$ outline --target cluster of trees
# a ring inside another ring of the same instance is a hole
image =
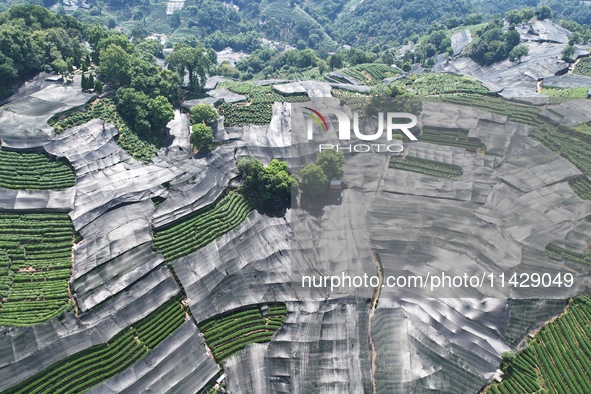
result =
[[[343,153],[335,150],[325,150],[320,152],[315,162],[304,167],[301,172],[301,187],[304,193],[312,197],[317,197],[328,191],[330,179],[341,179],[343,175],[343,167],[345,160]]]
[[[214,108],[208,104],[197,104],[191,108],[190,115],[192,127],[192,131],[190,139],[193,146],[200,151],[208,150],[212,142],[213,138],[212,128],[207,124],[218,118],[218,114]]]
[[[174,117],[173,105],[178,103],[181,84],[181,76],[171,70],[164,70],[155,63],[155,58],[152,53],[162,50],[152,43],[141,43],[136,46],[125,37],[117,33],[112,33],[100,28],[92,27],[89,41],[93,50],[93,56],[98,64],[97,71],[98,77],[116,91],[114,99],[117,111],[130,127],[134,131],[143,139],[157,143],[162,140],[166,132],[165,126]]]
[[[572,32],[572,33],[569,37],[569,45],[581,44],[585,44],[591,41],[591,28],[586,25],[582,25],[574,21],[566,20],[561,20],[559,24],[562,27]]]
[[[477,37],[470,45],[468,51],[469,55],[473,60],[482,65],[488,65],[508,58],[512,50],[520,44],[520,36],[514,26],[511,26],[507,32],[503,32],[501,20],[496,19],[490,22],[487,26],[476,33]]]
[[[242,17],[238,11],[232,7],[228,6],[221,2],[213,0],[193,0],[186,3],[186,11],[188,15],[188,27],[197,27],[203,36],[209,35],[215,31],[222,29],[227,32],[235,33],[239,30],[238,27],[242,21]]]
[[[327,63],[319,57],[315,51],[311,49],[297,50],[290,50],[280,53],[274,50],[267,48],[255,51],[248,57],[236,63],[236,67],[241,73],[242,79],[251,79],[256,73],[261,73],[264,78],[271,77],[277,73],[302,72],[318,66],[321,74],[327,71],[328,67]]]
[[[174,47],[172,52],[166,57],[166,61],[169,67],[177,71],[180,76],[184,77],[185,73],[188,73],[189,81],[189,87],[191,90],[198,91],[205,85],[206,81],[207,73],[212,70],[213,64],[216,60],[216,56],[215,51],[207,51],[203,46],[199,45],[193,47],[185,43],[177,43]]]
[[[535,17],[539,20],[551,19],[553,15],[552,10],[547,4],[544,4],[535,9],[533,7],[529,7],[520,9],[516,9],[508,11],[505,15],[505,19],[508,23],[516,25],[521,24],[528,22]]]
[[[207,46],[212,48],[217,51],[219,51],[227,47],[230,47],[236,51],[252,52],[261,48],[261,41],[255,31],[248,31],[243,34],[236,35],[224,33],[218,30],[205,37],[204,41]]]
[[[5,97],[11,94],[18,85],[26,78],[41,71],[56,71],[62,73],[68,71],[72,71],[74,67],[80,67],[81,61],[86,52],[81,43],[85,37],[84,27],[76,20],[69,16],[55,14],[40,6],[24,5],[14,5],[6,12],[0,15],[0,97]]]
[[[371,45],[375,43],[393,45],[404,42],[415,33],[421,35],[428,31],[435,21],[450,21],[450,26],[458,23],[458,20],[475,11],[472,2],[461,0],[418,0],[410,2],[401,0],[376,0],[361,3],[349,12],[340,13],[332,25],[332,29],[338,38],[348,44],[358,46],[362,44]],[[337,3],[337,0],[332,0],[331,3]]]
[[[81,87],[83,91],[88,91],[93,90],[98,93],[102,92],[103,86],[102,82],[99,80],[94,78],[93,74],[89,72],[88,78],[84,72],[81,75]]]
[[[303,72],[317,67],[320,75],[330,70],[337,70],[349,66],[367,63],[380,62],[391,65],[394,61],[394,57],[389,52],[381,52],[381,57],[375,52],[380,52],[379,48],[374,52],[357,48],[353,48],[322,58],[319,53],[309,48],[301,50],[294,49],[281,52],[268,48],[264,48],[255,51],[246,58],[236,63],[235,68],[225,64],[220,65],[217,70],[218,74],[235,78],[251,79],[256,75],[262,78],[268,78],[291,73]]]
[[[489,65],[495,62],[501,61],[507,58],[514,62],[520,62],[523,57],[528,55],[529,51],[527,47],[520,45],[520,37],[515,28],[516,25],[523,24],[528,22],[535,17],[539,20],[551,19],[553,15],[552,10],[546,3],[536,8],[529,7],[520,9],[515,9],[508,11],[505,15],[505,19],[510,25],[508,32],[503,32],[502,27],[502,21],[498,19],[493,20],[485,28],[478,31],[477,34],[478,38],[470,45],[469,54],[473,60],[482,65]]]
[[[558,19],[570,20],[582,25],[591,25],[591,7],[579,0],[545,0],[544,2],[551,8],[553,16]]]
[[[289,173],[285,162],[274,159],[265,167],[260,161],[255,158],[248,156],[240,159],[237,164],[240,175],[244,182],[244,192],[248,195],[262,202],[264,207],[269,209],[283,206],[289,202],[293,191],[297,191],[298,187],[298,183],[297,178]]]
[[[165,128],[167,123],[174,118],[173,106],[165,96],[159,95],[152,97],[140,90],[126,87],[122,87],[117,90],[115,97],[117,111],[133,130],[141,137],[145,139],[160,142],[165,135]]]
[[[453,54],[453,50],[451,46],[451,40],[448,36],[448,31],[443,29],[432,30],[428,35],[418,42],[414,54],[410,56],[410,62],[415,63],[422,63],[426,66],[432,66],[428,60],[434,57],[436,54],[443,53]],[[406,66],[407,70],[410,67]]]

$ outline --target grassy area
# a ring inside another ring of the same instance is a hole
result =
[[[587,57],[580,60],[576,66],[573,72],[573,74],[577,74],[585,76],[590,76],[591,78],[591,58]]]
[[[451,146],[464,148],[468,151],[473,152],[480,152],[484,153],[486,148],[480,139],[476,137],[468,137],[468,131],[462,130],[453,130],[440,128],[424,127],[421,133],[420,141],[427,142],[435,144]]]
[[[160,141],[145,141],[132,131],[126,123],[117,112],[114,103],[109,99],[98,99],[85,106],[83,111],[74,112],[67,115],[64,119],[59,117],[50,119],[49,124],[55,128],[56,133],[60,133],[69,128],[75,127],[94,119],[102,119],[115,125],[119,131],[119,137],[116,142],[134,158],[143,162],[147,162],[156,155]]]
[[[396,86],[415,93],[420,96],[446,95],[453,94],[476,94],[481,95],[489,93],[489,90],[480,82],[474,78],[447,73],[422,73],[424,74],[413,75],[393,81],[389,86]]]
[[[550,103],[560,103],[569,100],[575,99],[586,98],[588,92],[588,88],[562,88],[544,87],[541,91],[541,93],[550,97]]]
[[[35,190],[46,189],[59,190],[74,186],[75,182],[75,175],[72,169],[62,161],[52,160],[48,157],[42,154],[32,153],[21,153],[4,150],[0,147],[0,186],[5,188],[16,189]]]
[[[591,135],[591,121],[590,123],[586,123],[575,126],[574,129],[579,132],[587,135]]]
[[[463,172],[461,167],[455,165],[429,160],[411,157],[401,158],[393,158],[390,159],[389,168],[406,171],[410,171],[434,176],[448,178],[452,179],[461,176]]]
[[[204,334],[205,340],[208,346],[212,351],[215,358],[219,364],[251,343],[260,343],[269,342],[274,334],[282,325],[285,320],[287,312],[285,305],[281,304],[270,304],[268,312],[264,317],[259,306],[250,307],[218,316],[199,324],[199,330]]]
[[[224,116],[224,122],[225,126],[238,126],[250,124],[261,125],[270,124],[272,116],[272,104],[275,102],[302,102],[309,101],[309,96],[306,94],[300,94],[285,96],[278,93],[270,86],[260,86],[252,83],[244,82],[223,82],[216,87],[219,88],[225,88],[233,92],[246,96],[247,102],[233,104],[223,103],[217,107],[219,113]]]
[[[116,375],[145,356],[163,340],[173,333],[185,320],[185,309],[181,303],[179,295],[168,302],[145,318],[126,328],[106,343],[91,347],[66,358],[52,365],[48,368],[5,392],[13,394],[60,393],[81,393]]]
[[[155,231],[154,236],[154,248],[169,261],[188,254],[204,246],[217,238],[230,231],[244,221],[256,205],[246,197],[236,192],[230,192],[218,202],[183,218],[167,228]]]
[[[74,232],[69,216],[65,214],[16,214],[0,213],[0,326],[25,326],[39,323],[58,315],[71,305],[68,293],[68,283],[71,273],[71,250]]]
[[[454,34],[464,30],[469,30],[473,37],[475,36],[477,31],[487,26],[488,22],[484,22],[482,23],[473,25],[461,26],[448,30],[448,37],[450,37]]]
[[[516,355],[514,359],[506,364],[506,372],[501,383],[494,383],[483,389],[481,393],[492,394],[535,393],[591,393],[591,378],[589,372],[591,368],[591,300],[587,297],[581,297],[573,300],[570,305],[566,308],[565,313],[543,327],[533,340],[528,341],[527,347]]]

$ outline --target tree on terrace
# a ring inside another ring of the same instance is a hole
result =
[[[205,49],[201,45],[194,48],[184,43],[176,44],[172,52],[166,59],[169,67],[175,69],[183,78],[187,70],[189,77],[189,87],[193,90],[198,90],[202,88],[206,82],[206,74],[210,71],[212,64]]]

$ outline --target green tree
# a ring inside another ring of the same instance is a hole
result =
[[[191,142],[196,149],[200,151],[208,148],[211,143],[213,139],[213,135],[211,127],[208,126],[202,123],[197,123],[192,126]]]
[[[180,11],[176,10],[172,13],[171,21],[171,25],[173,29],[179,28],[181,24],[181,20]]]
[[[94,77],[92,73],[89,73],[89,75],[87,81],[87,90],[89,90],[94,89],[95,81]]]
[[[562,54],[562,59],[566,61],[570,61],[575,52],[575,47],[572,45],[568,45],[563,49]]]
[[[341,179],[343,175],[343,167],[345,160],[343,153],[332,149],[328,150],[324,150],[320,153],[316,159],[316,163],[322,170],[328,180],[335,179]]]
[[[174,113],[172,105],[165,96],[157,96],[154,98],[149,100],[147,104],[148,112],[148,121],[151,126],[151,130],[154,135],[159,135],[163,134],[166,126],[174,117]]]
[[[51,68],[52,66],[53,70],[61,74],[63,74],[67,71],[68,67],[68,64],[62,59],[55,59],[51,64]]]
[[[331,70],[340,69],[344,67],[343,56],[340,54],[334,54],[330,56],[329,61],[329,66]]]
[[[321,167],[316,164],[309,164],[302,169],[300,176],[301,180],[300,184],[304,192],[311,197],[317,197],[321,195],[328,190],[328,179],[324,173]]]
[[[190,111],[191,119],[192,124],[204,123],[208,123],[218,118],[218,115],[215,109],[211,105],[207,104],[197,104],[192,107]]]
[[[511,50],[519,44],[521,40],[519,32],[514,28],[510,28],[508,32],[505,34],[504,38],[508,49]]]
[[[522,57],[529,55],[529,51],[528,47],[522,45],[518,45],[511,50],[509,54],[509,59],[513,62],[521,62]]]
[[[81,76],[81,84],[80,84],[82,91],[86,91],[88,90],[87,77],[86,78],[85,73],[82,73]]]
[[[292,179],[287,169],[287,164],[274,158],[264,170],[261,179],[263,187],[261,191],[261,195],[264,201],[268,202],[275,201],[285,201],[291,197]]]
[[[111,43],[107,48],[101,51],[100,56],[100,64],[96,72],[100,75],[101,80],[116,87],[119,86],[128,86],[131,81],[131,72],[132,57],[124,49],[119,46]]]
[[[551,19],[552,17],[552,9],[546,4],[544,4],[537,8],[535,14],[538,20],[542,20]]]
[[[118,88],[115,98],[117,111],[128,123],[133,130],[141,136],[146,139],[154,141],[163,137],[165,132],[165,126],[174,116],[173,108],[169,101],[163,96],[158,96],[153,99],[143,92],[130,88]]]
[[[264,170],[264,167],[260,161],[251,156],[247,156],[239,159],[237,163],[237,168],[241,177],[245,182],[245,187],[247,192],[251,194],[255,194],[260,188]]]
[[[513,24],[517,25],[523,22],[524,20],[524,13],[520,10],[509,10],[505,15],[505,19],[509,24]]]
[[[168,66],[174,68],[183,78],[187,70],[189,77],[189,85],[191,89],[198,90],[206,83],[206,75],[210,70],[212,66],[211,62],[204,48],[200,46],[193,48],[184,43],[180,43],[175,45],[172,52],[166,59]]]
[[[94,87],[95,92],[100,93],[102,93],[103,89],[103,84],[100,80],[96,79],[95,78]]]

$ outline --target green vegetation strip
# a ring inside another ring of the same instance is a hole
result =
[[[424,127],[421,132],[420,141],[427,142],[435,144],[451,146],[463,148],[471,152],[484,152],[486,148],[480,139],[476,137],[468,137],[468,131],[460,130],[441,129],[429,127]]]
[[[97,99],[87,104],[83,111],[74,112],[69,114],[64,118],[52,118],[48,123],[55,128],[56,133],[60,133],[69,128],[81,125],[93,119],[102,119],[107,122],[114,124],[119,131],[119,137],[116,142],[134,158],[143,162],[147,162],[156,155],[158,148],[158,141],[147,141],[143,140],[135,133],[130,128],[117,112],[115,105],[110,99]]]
[[[224,103],[217,107],[220,114],[224,116],[224,124],[227,126],[238,126],[250,124],[259,125],[269,124],[272,117],[272,104],[275,102],[302,102],[309,101],[308,95],[304,94],[288,95],[284,96],[273,90],[272,86],[260,86],[255,84],[242,82],[224,82],[218,85],[218,88],[225,88],[238,94],[244,95],[248,98],[246,102],[232,104]]]
[[[178,295],[145,318],[125,329],[106,343],[88,348],[62,360],[18,385],[4,392],[13,394],[60,393],[79,393],[84,392],[96,385],[116,375],[143,357],[163,340],[174,332],[185,321],[185,309],[180,301],[183,295]]]
[[[255,204],[242,194],[235,192],[230,192],[220,200],[220,201],[186,217],[169,227],[154,233],[154,244],[157,251],[163,254],[167,261],[186,255],[202,247],[231,230],[243,222],[251,211],[255,208]]]
[[[577,178],[569,183],[569,184],[576,194],[583,199],[591,200],[591,181],[586,176],[582,176]]]
[[[564,314],[542,328],[533,340],[529,341],[527,347],[508,362],[506,366],[506,372],[501,383],[493,383],[481,391],[488,394],[537,393],[557,393],[561,394],[574,393],[591,393],[591,299],[584,296],[574,299],[566,309]]]
[[[391,158],[389,168],[420,173],[439,177],[450,178],[456,178],[462,175],[462,168],[458,166],[435,161],[411,157],[404,158]]]
[[[0,213],[0,326],[24,326],[39,323],[54,317],[70,306],[68,291],[68,283],[71,272],[71,250],[74,232],[70,218],[67,214],[14,214]]]
[[[546,255],[554,260],[571,262],[572,263],[584,264],[591,265],[591,254],[587,253],[583,254],[571,251],[552,244],[548,244],[545,249]]]
[[[568,100],[575,99],[586,98],[588,93],[588,88],[560,88],[546,87],[541,90],[541,93],[550,97],[550,103],[559,103]]]
[[[398,75],[399,73],[397,70],[385,64],[373,63],[366,64],[362,64],[340,70],[341,73],[353,78],[361,84],[372,85],[379,83],[386,78]],[[342,82],[348,83],[345,81],[337,81]]]
[[[74,186],[75,182],[75,176],[73,170],[67,166],[64,162],[51,159],[43,154],[31,153],[20,153],[5,150],[0,147],[0,186],[11,189],[39,190],[46,189],[59,190]]]
[[[244,309],[224,314],[199,324],[199,328],[205,338],[207,345],[212,351],[217,362],[220,363],[239,351],[251,343],[260,343],[269,342],[274,334],[283,325],[287,312],[285,305],[281,304],[271,304],[268,311],[265,316],[261,313],[261,309],[257,306]]]
[[[480,82],[474,78],[447,73],[423,73],[425,74],[414,75],[394,81],[390,86],[397,86],[414,92],[420,96],[444,95],[455,94],[479,94],[483,95],[489,93],[489,90]]]

